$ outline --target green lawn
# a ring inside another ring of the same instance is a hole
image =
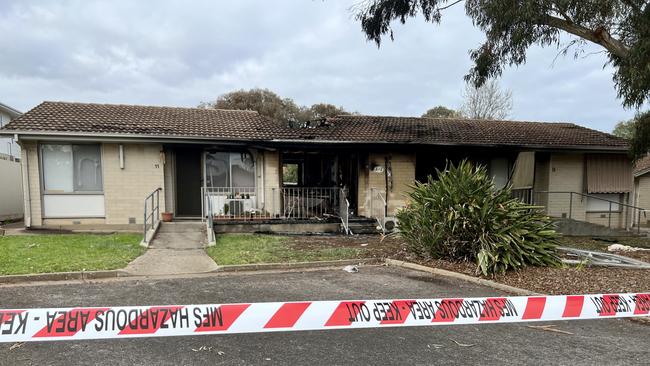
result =
[[[220,265],[296,262],[311,261],[319,261],[345,259],[358,258],[362,250],[357,248],[337,247],[301,248],[296,246],[289,237],[272,235],[250,234],[218,234],[215,246],[208,248],[208,253],[215,262]]]
[[[48,234],[9,236],[0,237],[0,275],[15,274],[44,273],[87,270],[105,270],[122,268],[146,250],[140,246],[141,234],[120,233],[118,234]]]

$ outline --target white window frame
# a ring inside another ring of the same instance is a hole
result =
[[[103,195],[105,190],[104,185],[104,166],[102,144],[100,143],[81,143],[59,142],[44,142],[39,144],[38,150],[39,154],[39,177],[42,195]],[[69,192],[52,191],[48,191],[45,186],[45,173],[44,166],[43,147],[47,145],[67,145],[71,146],[78,145],[94,145],[99,147],[99,154],[101,174],[101,190],[97,191],[74,191],[74,184],[73,187],[73,191]]]
[[[249,151],[205,151],[203,155],[203,180],[205,188],[227,188],[231,189],[242,188],[253,188],[257,189],[257,161],[254,154]],[[208,154],[212,153],[224,153],[228,154],[228,187],[208,187],[207,183],[208,181],[207,168],[206,163]],[[240,154],[245,153],[251,156],[253,160],[253,167],[254,187],[233,187],[232,182],[232,164],[230,154]]]

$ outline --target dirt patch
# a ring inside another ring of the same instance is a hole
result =
[[[396,256],[405,255],[408,253],[406,244],[401,239],[394,237],[385,237],[378,235],[358,235],[352,236],[335,235],[331,236],[294,236],[290,237],[289,245],[296,249],[303,250],[311,250],[323,248],[334,248],[338,247],[351,248],[355,248],[360,250],[360,257],[369,258],[392,258]]]
[[[291,237],[290,245],[298,249],[313,249],[325,247],[353,247],[363,249],[359,257],[374,258],[392,258],[457,272],[488,279],[512,286],[518,287],[545,294],[576,294],[650,291],[650,270],[643,270],[599,267],[572,267],[559,268],[529,267],[492,278],[476,275],[476,263],[454,262],[439,259],[425,260],[415,258],[408,250],[408,245],[398,236],[382,237],[376,236],[303,236]],[[644,247],[650,247],[650,243],[647,238],[629,238],[613,241],[605,241],[589,238],[563,238],[562,245],[584,249],[606,251],[607,246],[615,242],[625,245]],[[618,254],[645,261],[650,262],[650,252],[616,253]]]

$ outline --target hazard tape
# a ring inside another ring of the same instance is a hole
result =
[[[107,339],[193,335],[224,334],[341,329],[376,328],[406,326],[428,326],[462,324],[512,323],[520,322],[639,317],[650,315],[650,293],[633,294],[612,294],[555,296],[467,298],[329,301],[281,302],[228,304],[74,308],[52,308],[16,310],[0,310],[0,342],[12,342]]]

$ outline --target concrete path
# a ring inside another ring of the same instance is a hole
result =
[[[182,274],[211,272],[217,268],[217,264],[205,253],[206,236],[203,224],[192,222],[174,222],[172,223],[162,223],[157,234],[146,253],[136,259],[127,266],[125,270],[134,275],[159,275]]]

